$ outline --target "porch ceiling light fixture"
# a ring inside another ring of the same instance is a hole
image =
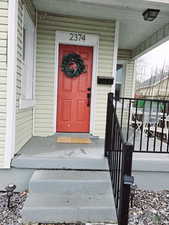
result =
[[[156,19],[160,11],[159,9],[151,9],[149,8],[145,10],[142,15],[143,15],[144,20],[147,21],[152,21]]]

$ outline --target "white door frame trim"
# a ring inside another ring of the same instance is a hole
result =
[[[7,113],[6,126],[5,147],[5,160],[4,165],[6,168],[10,168],[10,166],[11,160],[14,155],[15,149],[15,142],[16,122],[16,67],[17,61],[16,57],[17,49],[17,25],[18,5],[18,0],[9,0],[8,7],[8,50],[7,77]]]
[[[89,133],[94,133],[95,119],[94,121],[95,115],[96,95],[97,79],[98,61],[99,41],[99,36],[85,33],[83,33],[85,36],[85,40],[70,40],[70,33],[75,33],[79,34],[79,32],[70,32],[56,31],[55,48],[55,75],[54,82],[55,80],[54,89],[54,97],[55,95],[54,102],[54,133],[56,133],[56,123],[57,103],[57,97],[58,77],[58,66],[59,48],[59,44],[66,44],[73,45],[88,46],[93,47],[93,59],[92,78],[92,83],[91,100],[90,119],[90,128]]]

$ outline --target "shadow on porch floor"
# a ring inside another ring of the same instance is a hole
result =
[[[56,169],[78,169],[101,170],[108,170],[107,159],[104,158],[104,140],[90,136],[92,143],[90,144],[74,144],[56,143],[56,137],[61,135],[59,134],[47,137],[32,137],[16,155],[12,161],[12,167],[19,168],[23,168]],[[79,134],[80,137],[88,137],[85,135]]]

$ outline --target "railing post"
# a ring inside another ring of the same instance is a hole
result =
[[[108,95],[107,104],[107,108],[106,123],[105,139],[105,152],[104,154],[106,158],[111,150],[112,140],[111,141],[112,137],[112,125],[113,109],[113,93],[109,93]]]
[[[120,200],[118,217],[119,225],[127,225],[128,223],[129,204],[130,198],[130,181],[132,185],[132,183],[133,177],[131,177],[132,169],[132,161],[133,149],[134,149],[133,145],[129,143],[125,143],[123,147],[122,167],[121,176],[121,181],[120,196]],[[126,177],[128,181],[125,180]]]

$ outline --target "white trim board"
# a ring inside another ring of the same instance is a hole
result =
[[[17,25],[18,5],[18,0],[9,0],[8,7],[8,53],[7,84],[7,111],[6,130],[5,151],[5,166],[6,168],[10,168],[10,163],[15,151],[15,141],[16,121],[16,67],[17,39]]]
[[[55,63],[56,61],[55,68],[55,74],[54,97],[55,95],[54,102],[54,131],[52,132],[56,133],[56,123],[57,103],[57,90],[56,92],[58,85],[58,64],[59,48],[59,44],[66,44],[73,45],[88,46],[93,47],[93,61],[92,78],[92,82],[91,101],[90,120],[90,129],[89,133],[93,134],[94,130],[95,120],[94,121],[95,114],[96,96],[96,92],[97,82],[96,84],[97,79],[98,61],[99,38],[100,37],[96,35],[86,34],[88,33],[83,33],[85,36],[85,40],[70,40],[70,33],[75,33],[79,34],[79,32],[70,32],[56,31],[55,51]]]

